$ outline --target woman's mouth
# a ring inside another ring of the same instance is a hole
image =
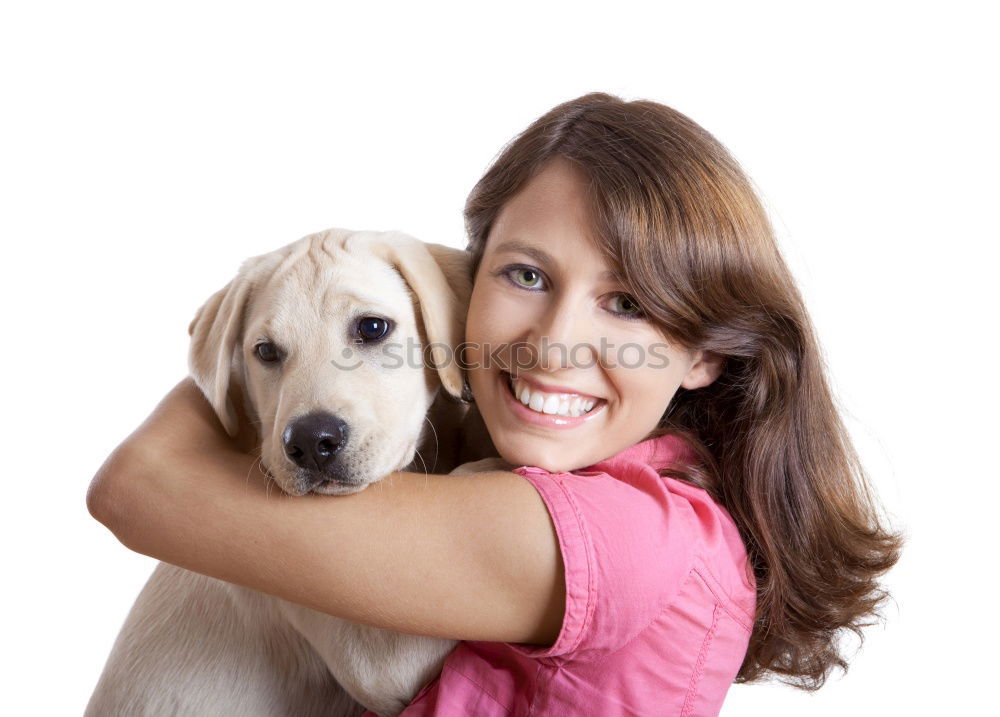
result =
[[[521,377],[516,378],[503,370],[500,374],[507,385],[509,395],[525,409],[539,416],[548,416],[565,419],[579,419],[590,414],[605,403],[604,399],[571,391],[544,390],[536,384]]]

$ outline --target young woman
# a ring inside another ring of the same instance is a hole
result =
[[[561,104],[542,116],[503,150],[468,198],[465,212],[476,279],[467,322],[469,381],[476,404],[500,456],[517,469],[452,476],[394,473],[369,490],[349,496],[270,501],[252,455],[228,438],[191,380],[182,381],[98,472],[87,499],[92,513],[135,551],[342,617],[400,631],[460,639],[439,677],[420,693],[404,714],[717,714],[729,684],[776,673],[805,688],[819,687],[833,667],[847,667],[836,642],[843,629],[859,631],[885,596],[875,579],[896,562],[901,540],[886,530],[828,388],[822,358],[806,309],[776,245],[766,214],[743,172],[718,141],[690,119],[660,104],[595,93]]]

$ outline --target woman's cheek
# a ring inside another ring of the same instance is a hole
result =
[[[491,343],[495,345],[500,343],[513,341],[518,329],[512,323],[518,321],[517,316],[524,314],[524,307],[519,305],[501,292],[484,290],[481,295],[473,297],[467,320],[467,336],[470,341],[475,341],[481,344]]]
[[[487,289],[478,284],[474,288],[470,301],[466,322],[466,337],[468,342],[482,342],[484,331],[488,331],[490,322],[489,315],[494,312],[490,311],[491,303],[491,298]]]

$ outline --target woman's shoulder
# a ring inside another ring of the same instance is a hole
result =
[[[704,489],[680,479],[660,475],[659,470],[672,465],[681,464],[698,465],[700,459],[687,442],[680,437],[668,434],[644,441],[598,465],[622,480],[659,486],[674,504],[681,503],[688,507],[689,527],[702,567],[711,573],[729,596],[752,612],[755,599],[756,583],[744,541],[736,522],[727,508],[715,499]]]
[[[684,587],[701,575],[721,602],[733,603],[752,615],[753,585],[740,575],[746,567],[746,555],[731,517],[706,492],[694,486],[658,474],[663,462],[676,455],[676,443],[656,439],[653,445],[637,445],[609,460],[569,472],[552,472],[528,465],[514,470],[533,485],[544,500],[557,533],[564,566],[567,597],[563,627],[555,644],[545,648],[518,648],[535,657],[603,655],[627,643],[688,591]]]
[[[554,474],[535,467],[522,466],[516,472],[557,489],[565,495],[584,531],[613,537],[622,549],[628,549],[635,560],[624,560],[621,553],[594,557],[623,562],[645,572],[658,572],[660,579],[675,585],[695,569],[709,573],[708,577],[733,601],[745,608],[752,606],[755,596],[755,582],[745,546],[737,525],[728,510],[703,489],[685,481],[661,475],[659,470],[678,463],[697,463],[697,456],[681,438],[665,435],[638,443],[615,455],[579,470]],[[658,571],[648,570],[655,565]]]

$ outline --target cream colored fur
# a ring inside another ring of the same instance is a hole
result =
[[[316,492],[349,493],[401,468],[447,473],[471,447],[455,441],[467,407],[455,400],[462,395],[463,377],[456,361],[435,371],[421,366],[381,367],[364,346],[351,345],[353,321],[366,313],[390,317],[395,324],[392,340],[458,346],[464,335],[464,317],[471,288],[467,252],[420,242],[400,232],[357,232],[337,228],[303,238],[276,251],[247,259],[234,279],[205,302],[191,323],[190,371],[228,432],[235,437],[241,425],[255,427],[263,464],[283,491],[296,496],[310,489],[300,470],[284,454],[281,436],[285,425],[297,416],[323,409],[343,418],[351,430],[340,461],[360,487],[314,487]],[[142,590],[118,637],[86,712],[89,716],[137,715],[262,716],[357,715],[366,707],[381,715],[397,715],[421,688],[438,674],[453,641],[390,632],[350,622],[161,562]],[[259,337],[277,339],[290,357],[278,370],[254,356]]]

